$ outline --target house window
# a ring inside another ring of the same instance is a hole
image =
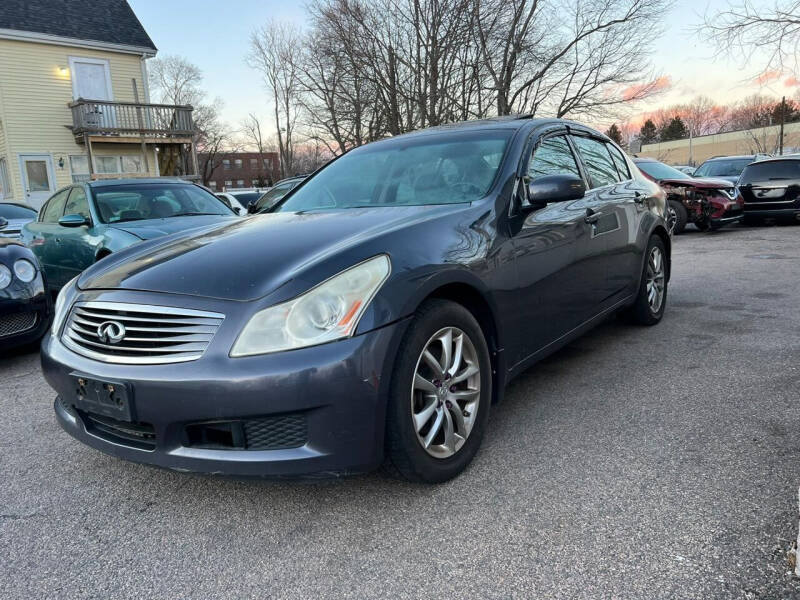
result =
[[[228,159],[223,159],[222,163],[223,165],[223,170],[230,170],[231,168],[230,160]]]
[[[72,181],[74,183],[89,181],[91,178],[89,170],[89,165],[88,156],[84,155],[70,155],[69,159]]]
[[[227,189],[228,188],[232,187],[232,180],[226,180],[224,181],[224,185]]]
[[[215,181],[210,181],[209,183],[209,187],[213,189],[216,189],[217,185],[217,182]]]
[[[271,159],[267,158],[263,158],[263,167],[267,170],[271,171],[272,169],[272,163]]]
[[[0,158],[0,199],[11,195],[10,182],[8,176],[7,167],[5,158]]]
[[[241,169],[243,164],[243,163],[242,159],[235,159],[234,163],[236,169]]]
[[[255,187],[259,187],[259,180],[257,179],[253,179],[252,182],[252,186]]]
[[[131,156],[125,156],[121,157],[122,165],[122,173],[144,173],[142,155],[133,155]]]
[[[119,157],[115,156],[95,156],[95,162],[97,173],[106,174],[118,173],[120,169],[119,161]]]
[[[255,158],[251,158],[250,160],[249,158],[250,169],[253,170],[257,169],[258,167],[258,160]]]
[[[239,187],[244,187],[244,180],[240,180],[242,179],[236,181],[236,186]]]

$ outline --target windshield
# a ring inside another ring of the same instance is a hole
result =
[[[424,135],[401,141],[369,145],[353,151],[328,165],[275,209],[279,212],[304,211],[308,210],[464,203],[480,199],[490,189],[504,154],[510,134],[504,131],[482,131],[459,134]]]
[[[234,198],[242,204],[246,206],[250,202],[256,200],[261,196],[261,192],[248,192],[246,193],[230,193]]]
[[[9,203],[0,203],[0,216],[8,220],[15,219],[33,219],[37,217],[37,212],[31,208]]]
[[[119,185],[92,189],[101,221],[105,223],[112,223],[150,219],[157,219],[191,215],[233,215],[232,210],[212,194],[197,186],[185,184],[166,183],[162,184],[141,184]]]
[[[800,160],[781,160],[777,161],[770,161],[750,164],[743,170],[740,180],[740,184],[744,184],[756,181],[762,182],[767,181],[783,181],[788,180],[800,182]]]
[[[693,178],[679,170],[663,163],[653,161],[655,162],[636,162],[637,166],[645,173],[656,180],[669,179],[689,180]]]
[[[746,166],[754,161],[748,157],[743,159],[727,159],[707,161],[700,166],[694,173],[694,177],[715,177],[719,176],[728,177],[738,177]]]

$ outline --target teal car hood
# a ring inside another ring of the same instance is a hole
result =
[[[179,232],[241,219],[237,216],[215,215],[197,215],[193,216],[174,217],[121,222],[108,224],[109,228],[120,230],[135,236],[143,240],[147,240]]]

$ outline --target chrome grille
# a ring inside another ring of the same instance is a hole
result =
[[[71,310],[62,335],[62,342],[75,352],[99,361],[123,364],[157,364],[183,362],[195,360],[202,356],[224,318],[223,314],[196,310],[150,305],[97,301],[77,302]],[[124,326],[124,336],[115,342],[101,336],[100,326],[110,321]]]
[[[24,332],[33,328],[36,324],[37,316],[35,312],[22,312],[10,314],[0,316],[0,338],[9,336]]]

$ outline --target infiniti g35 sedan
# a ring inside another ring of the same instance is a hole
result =
[[[265,213],[198,231],[145,241],[99,262],[66,285],[58,297],[53,326],[42,344],[44,376],[57,393],[54,409],[59,424],[79,441],[117,457],[178,470],[244,476],[326,476],[367,471],[384,465],[391,473],[419,482],[442,482],[460,473],[475,455],[486,432],[489,412],[500,404],[508,381],[613,314],[623,312],[643,326],[660,322],[666,306],[671,240],[667,229],[665,195],[604,135],[571,121],[517,117],[468,122],[399,136],[355,149],[315,173]]]

